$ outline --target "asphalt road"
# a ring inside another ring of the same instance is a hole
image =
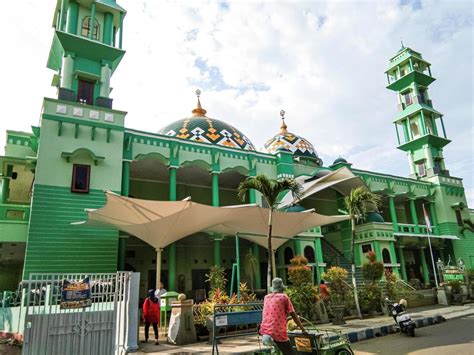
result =
[[[382,354],[395,355],[401,354],[420,355],[436,354],[451,355],[474,355],[474,315],[469,315],[461,318],[449,320],[440,324],[416,329],[416,337],[412,338],[405,335],[397,334],[393,334],[374,339],[359,342],[351,345],[356,355]]]

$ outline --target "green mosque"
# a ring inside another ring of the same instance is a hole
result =
[[[275,179],[286,177],[313,180],[345,167],[361,179],[370,190],[382,196],[382,205],[378,213],[372,212],[356,229],[355,256],[358,267],[365,261],[364,254],[372,249],[388,270],[392,270],[407,282],[416,282],[423,287],[434,285],[434,274],[427,239],[428,230],[423,210],[424,205],[431,223],[434,259],[454,263],[462,259],[467,268],[474,268],[474,211],[468,208],[462,178],[450,175],[443,151],[450,141],[446,133],[443,117],[430,98],[428,88],[434,81],[430,63],[417,51],[404,46],[388,60],[387,89],[394,92],[394,125],[398,148],[407,154],[409,174],[405,177],[358,169],[342,157],[323,163],[314,146],[285,123],[285,113],[281,111],[281,124],[261,149],[251,142],[252,132],[241,132],[238,128],[212,117],[212,109],[200,101],[199,90],[196,108],[182,109],[184,117],[153,132],[138,131],[125,125],[126,112],[116,109],[111,96],[111,79],[125,53],[122,42],[126,11],[113,0],[58,0],[54,13],[54,34],[46,66],[53,71],[52,85],[57,87],[57,98],[44,98],[39,123],[28,132],[7,131],[5,155],[0,157],[0,290],[13,290],[32,272],[62,272],[95,273],[131,270],[141,273],[140,294],[156,284],[157,251],[141,239],[113,228],[81,227],[71,223],[86,220],[86,209],[101,208],[106,202],[105,189],[124,196],[147,200],[178,201],[191,196],[192,201],[216,207],[241,204],[237,197],[237,186],[247,177],[262,174]],[[236,256],[234,236],[199,232],[174,242],[161,251],[161,277],[167,289],[187,293],[198,299],[207,287],[205,275],[211,266],[220,265],[230,271]],[[289,240],[275,252],[278,273],[285,279],[289,261],[295,255],[305,255],[317,276],[332,264],[348,267],[351,256],[351,233],[349,220],[311,229],[304,233],[305,238]],[[306,198],[290,210],[297,211],[314,208],[318,214],[339,215],[344,196],[335,189],[328,188]],[[240,242],[240,255],[251,252],[260,262],[260,271],[254,280],[256,289],[266,289],[266,249],[247,240]],[[249,194],[250,203],[262,204],[262,197],[252,190]]]

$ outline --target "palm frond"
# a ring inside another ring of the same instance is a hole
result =
[[[380,204],[381,200],[380,196],[369,191],[367,191],[361,188],[352,189],[349,195],[345,197],[344,202],[345,207],[349,214],[357,220],[364,220],[369,208],[371,207],[376,210]]]

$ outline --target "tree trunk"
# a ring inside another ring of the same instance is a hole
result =
[[[362,316],[360,308],[357,290],[357,287],[355,275],[355,239],[356,235],[355,230],[355,220],[353,216],[351,214],[351,223],[352,241],[351,250],[352,248],[351,265],[352,281],[354,293],[354,299],[358,316],[362,320]]]
[[[274,269],[272,273],[272,268],[274,264],[274,256],[272,246],[272,218],[273,210],[271,207],[269,212],[268,231],[267,239],[268,247],[268,257],[267,278],[267,289],[268,293],[270,292],[272,277],[274,271]]]

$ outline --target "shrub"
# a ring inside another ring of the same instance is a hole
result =
[[[452,294],[461,294],[462,292],[462,287],[461,289],[462,282],[458,280],[452,280],[447,283],[449,285],[447,286],[451,286]]]
[[[305,318],[309,319],[313,318],[313,308],[314,304],[318,299],[317,289],[312,285],[311,270],[309,266],[307,265],[308,261],[305,257],[297,256],[290,260],[291,265],[288,270],[288,277],[291,285],[286,291],[298,313],[302,315]]]
[[[330,297],[330,302],[334,304],[343,304],[350,295],[349,288],[345,281],[348,276],[348,271],[343,268],[335,266],[328,269],[322,276],[329,283]]]
[[[366,258],[368,259],[368,263],[363,264],[362,269],[364,278],[368,281],[370,281],[372,284],[378,281],[382,278],[384,271],[384,266],[382,262],[376,260],[376,256],[374,252],[372,251],[371,251],[366,254]]]
[[[210,268],[209,273],[209,274],[204,275],[208,278],[206,280],[210,285],[210,294],[211,294],[217,289],[224,290],[226,286],[227,282],[227,280],[225,277],[225,271],[224,267],[223,267],[215,265]]]

